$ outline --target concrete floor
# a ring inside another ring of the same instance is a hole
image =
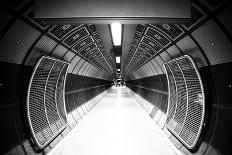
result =
[[[177,154],[176,151],[162,132],[148,115],[139,105],[128,93],[126,88],[117,87],[113,87],[108,95],[100,101],[100,103],[77,125],[55,148],[48,154],[55,155],[59,154],[64,155],[172,155]]]

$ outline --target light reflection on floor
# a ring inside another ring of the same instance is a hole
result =
[[[139,105],[127,92],[127,88],[117,87],[113,87],[108,95],[100,101],[100,103],[77,125],[49,154],[56,155],[60,154],[63,155],[172,155],[176,154],[164,136],[161,131],[155,124],[152,120],[143,110]]]

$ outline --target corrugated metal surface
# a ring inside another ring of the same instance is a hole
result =
[[[164,73],[165,72],[163,64],[164,63],[161,57],[159,56],[155,57],[155,58],[158,63],[160,67],[161,65],[162,72]]]
[[[53,58],[54,57],[57,57],[62,58],[67,51],[67,48],[63,47],[62,45],[58,45],[54,50],[52,53]]]
[[[85,62],[81,67],[78,72],[78,75],[82,75],[82,74],[84,70],[88,64],[88,62],[86,60]]]
[[[93,69],[93,65],[91,63],[90,66],[88,70],[86,72],[86,76],[90,76],[90,72],[91,73]]]
[[[155,67],[158,73],[159,74],[163,74],[163,71],[162,71],[161,67],[155,59],[152,59],[151,61]]]
[[[78,62],[72,72],[72,74],[80,74],[78,73],[79,71],[79,70],[82,66],[85,61],[86,60],[82,59],[79,61]]]
[[[192,34],[199,44],[204,51],[208,58],[211,64],[214,65],[222,63],[231,62],[232,60],[232,46],[230,42],[227,38],[222,31],[214,21],[211,20],[205,24],[201,27],[192,33]]]
[[[40,57],[44,55],[48,55],[55,47],[57,44],[57,43],[48,37],[47,36],[43,36],[37,43],[34,48],[30,53],[30,54],[27,59],[25,63],[26,65],[35,66],[36,63]]]
[[[199,139],[202,128],[204,122],[205,108],[205,98],[203,86],[200,75],[197,70],[196,66],[193,61],[189,56],[186,55],[170,61],[164,64],[166,70],[166,74],[168,78],[169,93],[168,108],[168,113],[166,123],[168,129],[183,143],[190,149],[193,149],[196,145]]]
[[[151,61],[149,61],[148,64],[152,70],[153,71],[153,75],[157,75],[158,73],[156,69],[153,65]]]
[[[67,123],[65,104],[64,97],[64,86],[67,70],[68,64],[48,57],[42,57],[38,62],[33,73],[28,90],[27,103],[27,115],[33,139],[38,148],[42,149],[66,127]]]
[[[73,58],[75,55],[73,52],[69,51],[64,55],[63,59],[68,62],[70,62]]]
[[[187,36],[181,40],[180,41],[176,43],[179,48],[181,49],[184,54],[191,55],[194,59],[198,66],[198,67],[202,67],[207,66],[207,62],[205,61],[204,57],[201,52],[198,48],[197,46],[192,39],[188,36]]]
[[[72,71],[73,71],[75,66],[81,58],[80,57],[76,55],[72,60],[68,69],[68,73],[72,73]]]
[[[178,48],[174,45],[172,46],[171,47],[167,49],[167,51],[172,58],[175,58],[181,56],[181,54]]]
[[[85,68],[82,73],[82,75],[86,76],[87,70],[88,72],[90,65],[91,67],[90,63],[87,62],[87,66]]]
[[[31,46],[35,40],[40,34],[38,31],[21,21],[19,20],[18,19],[2,39],[0,43],[0,60],[3,61],[14,63],[21,64],[28,50]]]
[[[171,60],[171,58],[169,54],[165,51],[163,51],[160,55],[164,61],[165,62]]]

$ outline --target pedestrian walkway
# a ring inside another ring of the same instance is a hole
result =
[[[170,144],[161,132],[162,132],[155,124],[151,118],[147,114],[139,105],[129,94],[126,87],[113,87],[106,97],[102,99],[98,105],[64,138],[49,154],[54,155],[123,155],[174,155],[176,154]]]

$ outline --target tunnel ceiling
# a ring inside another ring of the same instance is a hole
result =
[[[81,73],[94,72],[98,75],[91,75],[87,74],[87,76],[94,76],[107,79],[113,79],[116,74],[116,67],[113,46],[110,32],[109,25],[80,24],[68,25],[49,25],[44,22],[33,19],[33,2],[24,1],[24,3],[14,4],[4,4],[1,10],[1,25],[1,51],[1,60],[16,63],[22,63],[33,66],[39,55],[49,55],[63,59],[71,63],[69,73],[78,74],[80,67],[86,69]],[[179,55],[185,54],[189,54],[197,60],[200,66],[204,66],[212,64],[217,64],[221,62],[228,62],[232,55],[225,52],[231,50],[230,40],[231,36],[230,29],[231,21],[226,21],[228,14],[231,15],[230,8],[225,9],[227,5],[226,1],[209,3],[205,0],[192,2],[191,8],[192,16],[191,21],[185,24],[127,24],[123,26],[123,32],[121,72],[122,77],[127,79],[127,80],[146,76],[146,71],[142,71],[141,67],[149,61],[156,61],[153,65],[158,68],[162,68],[162,63],[167,61],[168,57],[173,58]],[[226,49],[221,51],[220,60],[216,60],[215,56],[218,48],[221,44],[226,44]],[[218,40],[217,35],[208,34],[203,37],[200,33],[207,30],[216,31],[219,35],[221,40]],[[7,40],[8,36],[18,34],[14,39]],[[221,25],[223,21],[227,25]],[[9,29],[8,25],[13,23]],[[12,21],[7,25],[8,21]],[[8,45],[12,45],[10,49]],[[217,15],[214,17],[211,15]]]

